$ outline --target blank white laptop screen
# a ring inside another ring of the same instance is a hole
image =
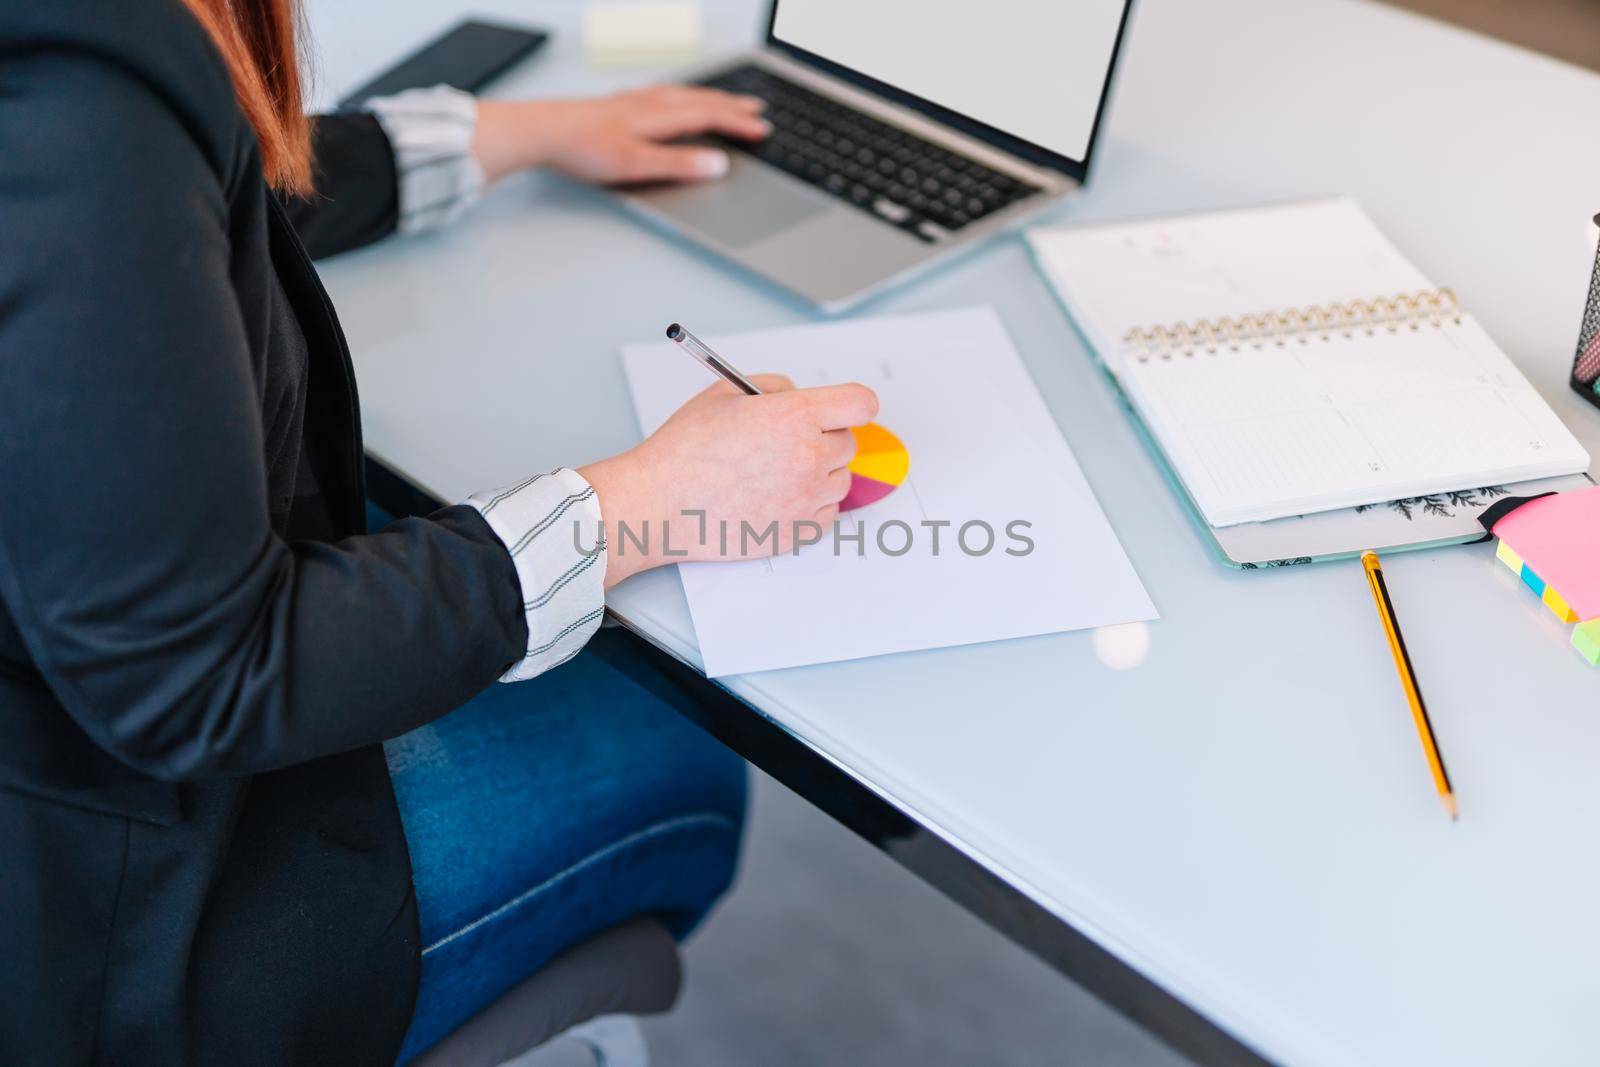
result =
[[[775,15],[772,34],[777,39],[1078,162],[1084,161],[1104,88],[1126,1],[1120,0],[904,0],[780,0]]]

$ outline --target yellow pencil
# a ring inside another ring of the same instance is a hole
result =
[[[1378,557],[1373,551],[1366,551],[1361,558],[1372,594],[1386,634],[1395,666],[1412,713],[1415,726],[1431,771],[1436,790],[1452,820],[1458,818],[1458,807],[1447,773],[1386,586]]]

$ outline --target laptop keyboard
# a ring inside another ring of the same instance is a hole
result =
[[[764,116],[774,128],[771,136],[761,143],[725,142],[932,244],[978,220],[1042,190],[807,89],[751,64],[718,74],[702,83],[715,88],[759,97],[768,103]]]

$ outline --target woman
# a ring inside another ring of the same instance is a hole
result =
[[[489,936],[506,909],[470,916],[479,882],[550,838],[622,833],[617,816],[636,801],[673,812],[672,780],[701,772],[677,739],[657,761],[649,724],[610,785],[616,750],[592,751],[596,729],[568,746],[537,709],[511,717],[499,701],[436,750],[412,732],[462,705],[496,679],[530,678],[573,658],[598,625],[604,589],[666,559],[605,546],[586,556],[565,523],[652,525],[690,508],[716,523],[830,521],[848,484],[849,426],[870,420],[876,399],[859,385],[800,391],[768,378],[761,398],[709,388],[636,449],[586,466],[541,473],[458,506],[364,535],[360,427],[343,335],[275,189],[325,251],[426,222],[424,145],[445,153],[444,217],[483,179],[541,161],[598,180],[716,170],[697,150],[654,147],[649,140],[707,128],[759,135],[749,104],[684,91],[589,105],[495,106],[456,116],[478,171],[440,136],[450,111],[410,97],[374,119],[320,126],[315,194],[308,128],[301,116],[289,0],[55,0],[0,12],[0,488],[0,939],[0,1060],[10,1063],[391,1063],[426,1047],[562,946],[620,910],[669,912],[683,931],[721,884],[684,891],[656,850],[565,911],[572,926],[528,940]],[[573,729],[629,696],[578,661],[539,685]],[[440,826],[429,801],[503,804],[530,780],[567,783],[550,822],[528,827],[523,811],[452,809]],[[406,804],[399,809],[382,742],[391,747]],[[688,544],[692,558],[714,559],[717,546]],[[624,856],[625,835],[593,855]],[[661,762],[644,795],[633,780]],[[530,420],[552,398],[527,397]]]

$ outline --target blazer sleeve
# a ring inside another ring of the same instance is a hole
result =
[[[377,118],[372,113],[338,113],[311,117],[315,191],[306,196],[276,193],[311,257],[318,259],[371,244],[395,232],[401,215],[395,154],[389,139]]]
[[[117,62],[77,53],[37,51],[0,58],[0,491],[0,591],[38,671],[74,720],[99,746],[146,775],[171,780],[256,773],[392,738],[459,705],[526,655],[527,635],[517,574],[504,546],[474,509],[462,507],[335,543],[286,543],[269,525],[261,407],[235,272],[229,190],[247,199],[260,171],[254,143],[228,103],[178,101]],[[217,93],[229,91],[218,63]]]

